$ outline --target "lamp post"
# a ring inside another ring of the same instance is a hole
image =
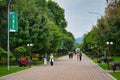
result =
[[[108,69],[110,69],[109,62],[108,57],[109,59],[111,55],[110,52],[110,46],[113,45],[113,42],[106,42],[106,43],[108,47],[108,52],[107,59]]]
[[[97,18],[99,18],[100,14],[96,12],[87,12],[90,14],[97,15]]]
[[[9,56],[10,56],[9,51],[9,8],[11,0],[9,0],[7,7],[8,11],[8,15],[7,13],[8,17],[8,33],[7,46],[7,67],[9,71],[10,69],[10,64],[9,66],[10,61]],[[4,0],[0,0],[2,2]]]
[[[31,67],[31,59],[32,61],[31,49],[33,45],[34,44],[27,44],[27,48],[28,46],[30,51],[29,54],[29,67]]]
[[[10,50],[9,39],[9,19],[10,7],[11,0],[9,0],[8,5],[8,34],[7,47],[7,52],[8,64],[8,71],[10,68],[10,64],[9,66],[10,60],[9,56],[10,58],[10,52],[9,54]],[[1,1],[2,1],[3,0],[1,0]]]
[[[108,47],[108,56],[109,58],[111,54],[110,53],[110,46],[113,45],[113,42],[106,42],[106,43]]]
[[[8,12],[7,13],[8,21],[7,19],[8,27],[7,35],[8,33],[7,38],[7,58],[8,62],[7,60],[8,70],[10,70],[10,48],[9,39],[10,35],[9,37],[10,29],[10,20],[9,22],[10,18],[10,4],[12,1],[13,0],[8,0],[7,7]],[[1,1],[5,2],[5,0],[0,0]]]

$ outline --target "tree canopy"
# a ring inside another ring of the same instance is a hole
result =
[[[94,26],[93,27],[91,31],[87,34],[84,37],[84,44],[83,48],[87,50],[86,51],[90,49],[91,47],[95,47],[96,44],[98,49],[99,49],[99,53],[103,53],[107,48],[107,46],[106,42],[113,42],[113,45],[110,45],[110,49],[111,55],[120,55],[120,37],[119,39],[120,35],[120,26],[119,28],[120,24],[120,1],[113,0],[113,1],[109,3],[107,7],[105,9],[105,15],[103,16],[101,16],[100,20],[99,18],[96,25]]]
[[[10,49],[14,55],[16,55],[16,51],[19,52],[23,53],[25,52],[26,54],[27,44],[30,43],[34,44],[34,46],[32,48],[32,52],[42,54],[49,51],[50,52],[57,52],[58,49],[61,48],[61,43],[64,39],[64,48],[68,50],[71,49],[72,49],[74,42],[74,37],[71,32],[66,31],[67,23],[64,13],[64,9],[60,7],[57,3],[51,0],[12,0],[10,6],[10,11],[17,12],[18,14],[18,32],[12,33],[10,33]],[[0,5],[0,26],[0,47],[1,47],[6,50],[7,42],[7,0],[5,5],[1,4]],[[24,51],[20,51],[24,49]]]

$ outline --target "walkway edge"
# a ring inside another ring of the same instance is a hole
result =
[[[104,69],[99,66],[98,65],[98,64],[92,61],[87,55],[84,55],[88,57],[87,58],[91,60],[92,62],[93,63],[98,66],[101,70],[106,71]],[[106,73],[106,74],[115,80],[118,80],[116,78],[111,75],[107,72]]]

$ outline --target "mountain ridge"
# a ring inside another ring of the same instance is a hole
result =
[[[83,37],[78,37],[80,38],[76,38],[75,41],[75,42],[81,44],[79,43],[83,42]]]

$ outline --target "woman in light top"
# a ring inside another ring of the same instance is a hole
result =
[[[50,56],[50,63],[52,67],[54,62],[54,57],[52,53]]]

